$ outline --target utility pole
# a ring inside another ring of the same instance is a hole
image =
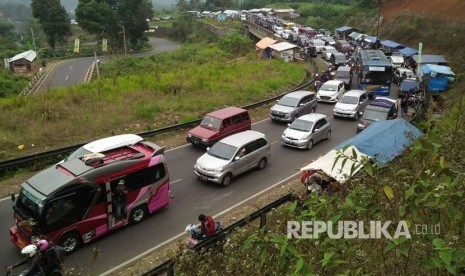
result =
[[[126,43],[125,28],[123,24],[122,26],[123,31],[124,47],[124,52],[126,56],[127,54],[127,48]]]
[[[378,9],[377,22],[377,26],[376,37],[378,38],[379,33],[380,19],[380,9],[381,5],[380,0],[378,0]]]
[[[38,52],[37,51],[37,46],[36,48],[35,38],[32,26],[31,29],[32,37],[33,41],[34,51]]]

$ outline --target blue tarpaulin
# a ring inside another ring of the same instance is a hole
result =
[[[407,79],[403,80],[399,88],[399,93],[402,94],[416,94],[419,90],[420,86],[418,81],[414,79]]]
[[[451,67],[440,65],[430,64],[426,64],[421,66],[422,69],[424,74],[428,74],[432,72],[445,75],[455,76],[455,75],[451,69]]]
[[[377,164],[384,164],[389,162],[402,153],[405,148],[412,144],[415,139],[423,135],[421,131],[414,126],[403,119],[399,118],[397,119],[380,121],[372,123],[368,128],[337,146],[336,149],[341,149],[348,145],[353,145],[361,152],[372,158]]]
[[[434,94],[440,93],[446,90],[449,83],[455,81],[455,75],[452,71],[450,67],[441,65],[429,64],[425,64],[420,66],[421,69],[424,75],[429,74],[430,76],[428,79],[427,87],[429,91]]]
[[[379,43],[381,44],[392,49],[401,49],[405,48],[405,46],[390,40],[384,40]]]
[[[410,56],[418,54],[418,50],[408,47],[406,47],[400,50],[399,51],[402,55],[406,56]]]
[[[440,77],[433,77],[435,78],[430,78],[428,82],[428,88],[429,92],[433,94],[437,94],[443,92],[447,89],[448,83],[448,78]]]

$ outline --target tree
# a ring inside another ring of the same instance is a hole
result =
[[[32,10],[33,16],[38,19],[47,37],[47,41],[51,48],[55,49],[57,42],[64,42],[71,33],[71,27],[69,18],[63,6],[61,5],[59,0],[32,0],[31,6]]]
[[[91,0],[80,0],[76,10],[76,18],[79,24],[82,28],[90,33],[95,35],[98,39],[105,38],[109,39],[110,45],[114,45],[119,49],[123,43],[123,35],[129,41],[133,48],[138,48],[140,43],[143,39],[144,35],[144,31],[148,29],[147,18],[151,18],[153,14],[152,3],[148,0],[103,0],[99,1]]]

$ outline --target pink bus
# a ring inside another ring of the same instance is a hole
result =
[[[46,169],[24,182],[18,197],[12,196],[15,224],[10,230],[11,241],[20,249],[30,244],[33,237],[41,237],[60,245],[65,248],[68,254],[75,251],[82,243],[88,243],[110,232],[123,227],[131,223],[139,223],[148,215],[169,204],[170,199],[169,188],[169,175],[163,148],[146,141],[140,141],[134,144],[118,147],[99,153],[92,153],[67,160]],[[125,216],[117,219],[114,212],[113,192],[122,179],[127,190],[126,201],[123,207]]]

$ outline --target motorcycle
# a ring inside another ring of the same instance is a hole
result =
[[[191,235],[188,239],[187,244],[188,242],[188,247],[191,248],[195,247],[197,244],[201,242],[207,238],[206,236],[200,228],[200,225],[190,224],[189,223],[186,227],[185,231]],[[215,234],[216,234],[222,230],[223,230],[223,228],[220,222],[216,220],[215,225]]]

